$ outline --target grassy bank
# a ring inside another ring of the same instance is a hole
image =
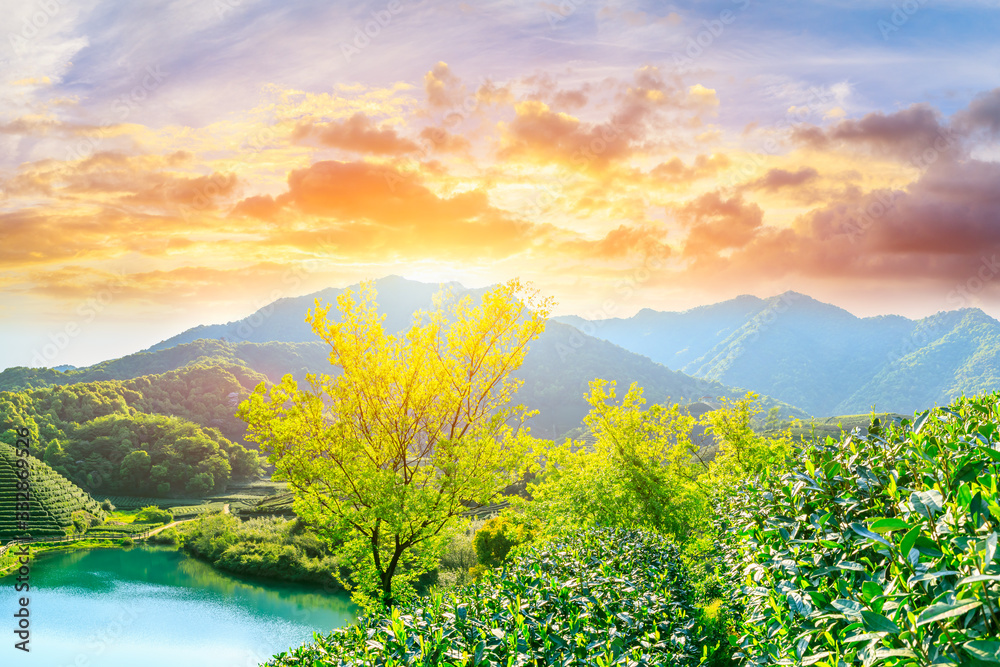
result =
[[[340,563],[324,543],[298,521],[275,517],[259,517],[243,521],[229,514],[214,514],[170,528],[150,538],[151,543],[174,545],[221,570],[232,573],[291,581],[321,584],[327,590],[343,590],[333,573],[339,571]]]
[[[88,549],[130,547],[134,544],[126,543],[129,538],[119,539],[85,539],[68,542],[36,542],[29,545],[30,558],[33,560],[42,554],[63,551],[76,551]],[[6,576],[17,570],[20,564],[17,558],[12,555],[13,548],[0,557],[0,577]]]

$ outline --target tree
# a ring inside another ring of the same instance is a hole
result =
[[[697,480],[699,471],[692,460],[696,447],[691,440],[691,431],[697,420],[681,411],[677,404],[670,406],[655,404],[646,408],[642,389],[633,383],[619,404],[616,400],[615,382],[597,379],[590,383],[589,402],[592,408],[584,420],[593,442],[571,441],[544,451],[545,468],[538,482],[530,487],[534,502],[518,504],[550,529],[601,526],[651,529],[674,536],[681,541],[687,540],[704,522],[706,493]]]
[[[707,413],[701,418],[707,429],[720,443],[719,451],[710,469],[713,489],[718,493],[727,493],[730,488],[744,484],[750,479],[786,465],[786,460],[792,451],[792,439],[789,431],[781,432],[770,431],[764,434],[757,433],[753,428],[762,410],[757,393],[748,392],[744,397],[736,400],[722,398],[722,408]],[[775,407],[768,414],[768,423],[777,422]]]
[[[148,477],[152,465],[151,456],[145,451],[137,450],[131,452],[125,456],[121,463],[120,470],[121,477],[128,481],[132,486],[137,487]]]
[[[188,480],[185,486],[185,492],[190,495],[197,496],[202,496],[212,491],[215,486],[215,481],[213,475],[207,472],[201,472],[196,474]]]
[[[316,334],[331,346],[330,363],[343,369],[339,376],[307,376],[307,388],[300,388],[289,374],[272,388],[259,385],[237,414],[248,423],[247,437],[256,442],[295,493],[294,511],[340,547],[351,569],[359,603],[391,605],[413,595],[412,580],[433,567],[469,503],[488,503],[521,474],[527,429],[521,428],[529,413],[511,402],[521,382],[511,375],[521,365],[530,342],[542,333],[552,300],[538,298],[537,293],[515,280],[487,291],[475,308],[470,297],[435,296],[435,310],[415,313],[412,328],[394,336],[386,332],[376,308],[373,284],[365,283],[357,294],[349,290],[338,296],[339,324],[329,318],[330,305],[308,312],[307,319]]]

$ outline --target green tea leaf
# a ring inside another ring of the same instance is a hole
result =
[[[894,634],[898,634],[902,631],[894,622],[882,615],[869,611],[862,611],[861,614],[866,629],[875,632],[884,632]]]
[[[892,546],[886,540],[876,533],[871,531],[862,524],[857,522],[850,524],[850,526],[853,531],[859,535],[869,540],[878,542],[886,546]]]
[[[907,529],[910,527],[908,523],[902,519],[898,518],[881,518],[875,520],[869,525],[869,529],[877,533],[882,534],[898,530]]]
[[[963,649],[978,660],[988,662],[1000,664],[1000,642],[996,641],[975,640],[967,642],[961,646]]]
[[[912,550],[921,531],[920,527],[918,526],[909,530],[904,536],[900,544],[900,551],[904,558],[908,556],[909,552]]]
[[[981,606],[981,602],[977,600],[965,601],[955,604],[938,603],[927,608],[918,616],[916,626],[920,626],[954,617],[963,615],[968,612]]]

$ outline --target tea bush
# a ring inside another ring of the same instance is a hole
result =
[[[743,569],[742,587],[732,601],[744,609],[737,656],[750,665],[983,665],[1000,663],[1000,566],[998,548],[1000,461],[1000,394],[976,399],[961,399],[949,408],[921,414],[915,421],[884,428],[876,421],[867,434],[857,431],[839,442],[828,439],[825,445],[800,449],[801,462],[790,471],[743,490],[729,502],[731,529],[723,532],[724,555]]]
[[[277,656],[269,663],[272,667],[350,665],[395,667],[405,665],[467,667],[485,667],[493,665],[592,665],[597,666],[624,665],[675,666],[699,664],[702,652],[697,639],[703,632],[692,604],[692,594],[676,546],[667,538],[644,531],[593,529],[556,538],[545,544],[522,548],[503,569],[488,571],[482,580],[449,593],[429,596],[380,614],[365,616],[356,624],[317,638],[317,642]]]

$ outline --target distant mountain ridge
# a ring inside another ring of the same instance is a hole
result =
[[[632,317],[590,321],[574,316],[553,318],[685,373],[729,385],[746,387],[801,408],[817,416],[863,413],[871,410],[907,413],[950,402],[963,392],[970,394],[1000,388],[1000,323],[977,308],[943,312],[917,321],[894,315],[860,318],[838,307],[793,291],[765,299],[749,296],[679,312],[664,312],[644,309]]]
[[[152,352],[201,339],[224,339],[231,342],[267,343],[272,342],[315,343],[318,339],[305,319],[306,312],[314,307],[315,300],[335,304],[337,297],[347,289],[356,290],[359,286],[353,285],[348,288],[328,288],[303,296],[281,298],[259,309],[247,317],[223,324],[197,326],[147,348],[146,352]],[[411,281],[395,275],[376,280],[379,309],[387,315],[385,323],[386,331],[397,332],[411,325],[413,311],[432,308],[433,296],[444,288],[461,295],[470,294],[476,299],[485,289],[468,289],[455,282],[439,285]],[[330,314],[335,320],[337,314],[334,306]]]
[[[304,320],[306,311],[314,306],[315,300],[334,302],[343,289],[328,289],[307,295],[279,300],[240,320],[223,324],[195,327],[155,345],[144,351],[64,373],[51,369],[14,368],[0,372],[0,391],[107,380],[125,380],[198,366],[245,367],[275,382],[288,372],[300,380],[308,373],[335,373],[329,363],[329,346],[318,339]],[[530,346],[526,359],[516,375],[525,381],[516,400],[540,413],[528,423],[537,436],[556,439],[578,428],[589,407],[584,398],[590,381],[599,378],[616,381],[622,395],[633,381],[643,387],[647,401],[691,403],[705,397],[741,397],[746,391],[670,369],[612,343],[580,333],[570,325],[550,320],[543,335]],[[440,287],[393,277],[375,281],[378,305],[388,332],[398,332],[411,325],[414,311],[429,308]],[[781,407],[782,416],[807,416],[802,410],[764,398],[764,405]],[[458,298],[467,294],[476,299],[485,289],[468,289],[454,283],[447,285]]]

